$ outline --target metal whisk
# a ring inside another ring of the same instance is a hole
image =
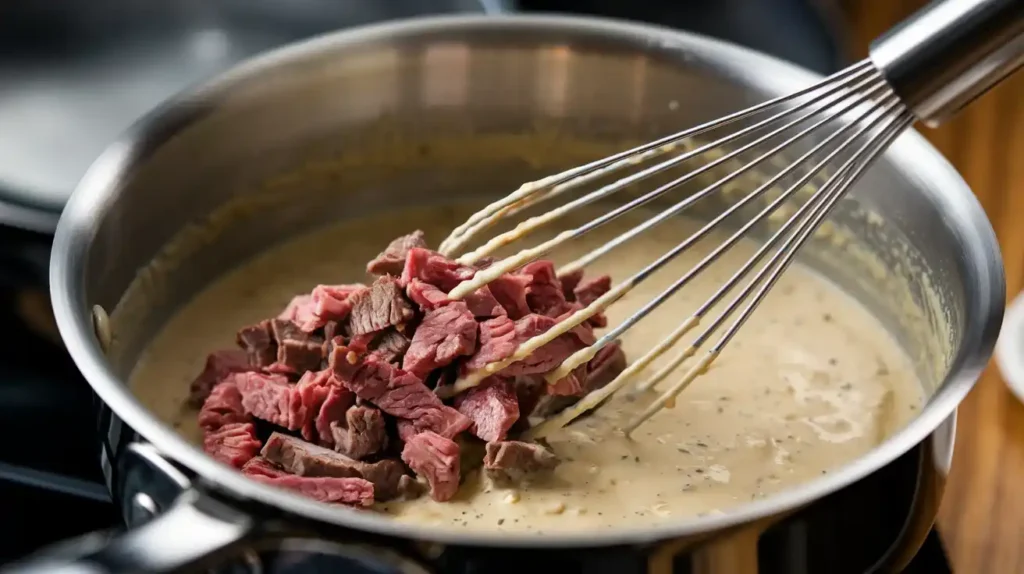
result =
[[[738,163],[745,152],[761,153],[741,166],[562,268],[560,275],[580,270],[625,243],[685,210],[760,166],[775,165],[784,151],[808,139],[818,142],[662,256],[546,332],[521,344],[512,356],[465,375],[445,390],[453,395],[466,390],[609,307],[642,281],[707,235],[727,218],[792,178],[797,179],[679,279],[591,345],[573,354],[545,378],[551,385],[591,359],[683,287],[802,189],[811,195],[715,293],[654,348],[631,363],[615,380],[527,432],[527,438],[540,438],[564,426],[618,392],[653,361],[672,349],[745,279],[766,256],[770,257],[695,339],[657,371],[638,384],[637,389],[651,389],[705,347],[724,326],[724,331],[681,377],[622,429],[628,434],[661,409],[672,406],[677,395],[705,372],[750,316],[794,258],[796,252],[875,159],[916,119],[935,126],[1024,64],[1024,0],[946,0],[933,3],[872,44],[870,57],[805,89],[579,167],[526,184],[512,194],[474,214],[442,243],[440,250],[449,256],[463,251],[480,232],[523,211],[619,171],[652,164],[522,223],[457,259],[469,265],[580,208],[700,157],[709,161],[595,219],[494,263],[454,289],[448,296],[455,300],[583,235],[719,167]],[[706,141],[665,159],[700,135]],[[823,184],[809,189],[811,180],[826,178]],[[743,120],[744,128],[728,130]]]

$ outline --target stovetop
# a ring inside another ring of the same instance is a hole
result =
[[[0,453],[0,502],[7,517],[27,517],[48,508],[60,508],[59,514],[47,510],[48,520],[19,521],[18,528],[5,528],[0,541],[0,564],[43,546],[85,532],[117,526],[122,522],[103,483],[95,434],[95,398],[58,342],[46,311],[46,264],[49,238],[0,227],[0,325],[19,343],[0,347],[0,430],[11,439]],[[713,2],[682,1],[680,5],[649,0],[632,0],[627,3],[610,0],[519,1],[520,9],[584,13],[625,18],[681,27],[743,43],[795,61],[821,72],[832,71],[838,62],[834,28],[820,20],[815,25],[810,3],[799,0],[756,1],[724,0]],[[951,572],[940,539],[933,530],[908,572],[936,574]],[[807,32],[780,35],[763,33],[781,27]],[[784,24],[764,26],[763,18],[775,18]]]

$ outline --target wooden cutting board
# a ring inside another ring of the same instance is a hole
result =
[[[954,462],[939,518],[939,529],[957,574],[1024,573],[1024,406],[1008,391],[992,363],[960,409]],[[1024,285],[1024,70],[978,100],[950,123],[934,130],[923,127],[918,129],[959,169],[985,209],[999,237],[1007,276],[1007,294],[1012,300]],[[865,57],[870,40],[927,2],[923,0],[855,0],[846,3],[852,54],[856,57]]]

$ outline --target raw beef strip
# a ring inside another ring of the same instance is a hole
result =
[[[372,274],[383,275],[387,274],[400,276],[404,268],[407,254],[413,248],[426,248],[425,233],[419,229],[412,233],[398,238],[392,241],[385,250],[367,264],[367,272]]]
[[[429,311],[445,305],[450,302],[445,292],[434,286],[414,278],[409,283],[406,288],[406,293],[412,301],[416,303],[423,311]],[[475,318],[488,318],[506,314],[505,310],[492,294],[488,287],[484,286],[462,300]]]
[[[286,307],[276,318],[288,321],[292,321],[300,325],[311,323],[317,320],[314,311],[314,306],[313,297],[308,294],[294,296]]]
[[[596,340],[592,326],[585,322],[576,326],[566,335],[574,335],[584,345],[592,345]],[[567,319],[579,309],[578,303],[572,303],[563,315],[555,317],[555,323],[559,323]],[[538,319],[537,328],[543,328],[546,323],[543,319]]]
[[[492,295],[505,310],[509,317],[515,320],[519,319],[530,313],[530,308],[527,302],[527,286],[531,281],[531,277],[527,275],[515,274],[503,274],[489,283],[488,287]]]
[[[359,335],[379,331],[391,326],[401,325],[414,319],[414,311],[410,303],[406,300],[396,279],[391,276],[381,276],[370,287],[353,294],[351,298],[352,310],[350,315],[349,332],[353,335]]]
[[[463,298],[463,300],[475,318],[487,318],[499,316],[508,314],[507,312],[494,296],[490,290],[489,286],[484,286]]]
[[[487,442],[484,460],[484,467],[493,478],[517,481],[521,479],[528,473],[550,470],[559,464],[558,458],[541,444],[517,441],[502,441],[500,442]]]
[[[430,486],[430,495],[435,501],[443,502],[451,499],[458,491],[460,476],[460,453],[458,443],[430,431],[424,431],[410,438],[406,443],[402,452],[402,459],[416,474],[425,478]]]
[[[480,323],[479,346],[477,352],[466,362],[466,368],[473,370],[482,368],[490,363],[499,361],[512,355],[515,351],[518,345],[516,338],[516,323],[507,316],[499,316]]]
[[[588,364],[588,371],[584,391],[589,392],[604,387],[620,374],[627,367],[627,360],[620,343],[616,341],[607,345],[598,351],[594,358]]]
[[[377,336],[377,332],[370,332],[365,334],[355,335],[351,337],[347,345],[349,349],[359,354],[367,353],[373,341]]]
[[[400,361],[409,348],[411,342],[408,337],[394,329],[388,329],[381,334],[372,347],[371,353],[375,355],[382,360],[389,363],[396,363]]]
[[[417,377],[385,362],[371,354],[361,358],[343,346],[336,346],[330,358],[330,366],[337,380],[351,390],[359,397],[374,404],[387,414],[410,421],[414,431],[432,430],[444,436],[453,436],[469,428],[471,421],[453,408],[447,406]]]
[[[229,379],[235,382],[242,397],[242,404],[248,414],[290,430],[302,430],[308,435],[314,430],[313,423],[328,393],[327,387],[317,383],[316,373],[308,373],[309,378],[295,385],[289,384],[287,378],[281,375],[250,372],[233,374]]]
[[[536,406],[534,414],[543,417],[548,417],[576,403],[581,396],[603,387],[609,383],[625,369],[627,360],[619,342],[613,342],[602,348],[590,362],[575,370],[573,374],[580,385],[580,390],[573,396],[550,396],[559,394],[548,389],[549,396],[542,397]],[[585,368],[585,372],[581,375],[578,371]]]
[[[576,368],[566,376],[551,385],[547,385],[545,390],[548,395],[576,397],[584,393],[584,386],[587,374],[587,364],[582,364]]]
[[[293,374],[301,374],[307,371],[318,369],[323,357],[323,339],[313,336],[300,329],[298,325],[293,322],[274,318],[270,323],[272,335],[277,344],[276,362],[267,368],[274,372]]]
[[[522,268],[521,273],[530,277],[530,281],[526,287],[526,301],[532,312],[555,317],[565,312],[567,302],[562,289],[562,285],[555,272],[553,262],[546,260],[541,260],[527,264]]]
[[[491,377],[480,385],[455,397],[455,407],[474,422],[470,430],[477,437],[487,442],[504,440],[509,430],[519,418],[520,411],[513,381],[497,377]]]
[[[299,476],[322,477],[357,477],[373,482],[375,494],[378,500],[389,500],[398,494],[400,477],[406,472],[398,460],[386,459],[372,463],[361,462],[331,450],[317,446],[294,437],[275,432],[268,439],[261,453],[264,458],[278,465],[286,471]]]
[[[355,401],[355,394],[340,385],[330,383],[330,371],[321,371],[327,378],[326,386],[327,391],[314,422],[316,438],[310,432],[308,437],[304,432],[304,438],[311,441],[318,437],[320,444],[327,446],[334,446],[334,434],[332,430],[332,425],[344,422],[346,413]]]
[[[577,301],[584,306],[589,305],[608,292],[611,288],[611,277],[608,275],[603,275],[583,282],[573,289]]]
[[[277,355],[276,342],[274,338],[270,321],[266,320],[253,325],[245,327],[238,331],[236,337],[237,344],[247,353],[249,363],[255,367],[264,368],[275,362]]]
[[[455,301],[428,312],[414,333],[408,350],[403,359],[403,369],[421,378],[425,378],[433,370],[451,364],[457,357],[471,355],[476,349],[478,326],[473,314],[469,312],[466,304],[460,301]]]
[[[374,485],[369,481],[356,477],[308,477],[289,474],[277,468],[265,459],[258,457],[249,461],[241,470],[243,474],[256,481],[294,491],[322,502],[337,503],[366,507],[371,506],[374,500]]]
[[[576,287],[582,280],[584,273],[583,269],[578,269],[570,273],[559,277],[564,298],[569,302],[576,302],[576,297],[574,290]]]
[[[211,390],[230,373],[250,371],[255,369],[249,362],[245,352],[238,350],[231,349],[229,350],[216,351],[208,355],[203,371],[191,384],[188,402],[191,407],[200,407],[210,394]]]
[[[250,422],[251,418],[245,411],[242,402],[242,398],[235,382],[228,380],[216,386],[210,393],[199,412],[198,418],[199,426],[206,431],[214,431],[228,424]]]
[[[255,435],[255,426],[251,423],[229,423],[216,430],[205,433],[203,441],[203,448],[205,452],[220,461],[236,468],[240,468],[260,451],[261,444]]]
[[[349,298],[355,293],[366,288],[363,284],[349,284],[327,285],[320,284],[315,287],[310,296],[310,308],[309,313],[293,319],[303,331],[310,332],[325,326],[329,321],[342,321],[348,316],[352,309],[352,303]]]
[[[414,277],[435,286],[447,293],[460,283],[473,277],[476,271],[474,268],[461,265],[433,251],[422,248],[412,248],[408,253],[402,275],[402,282],[407,285]]]
[[[383,414],[379,409],[369,406],[352,406],[347,410],[343,419],[331,424],[332,442],[336,451],[354,459],[361,459],[382,451],[387,447],[388,441],[386,423]]]
[[[449,301],[446,293],[437,287],[431,284],[414,277],[406,284],[406,293],[410,299],[420,307],[423,311],[428,311],[448,303]]]
[[[489,320],[481,324],[481,341],[478,351],[466,362],[466,367],[471,370],[483,368],[487,364],[507,358],[513,354],[518,345],[548,330],[556,324],[558,320],[544,315],[530,314],[515,322],[510,333],[508,322],[501,321],[501,317]],[[510,365],[498,373],[504,376],[526,375],[549,372],[571,354],[593,342],[593,336],[590,330],[581,325],[562,335],[535,351],[527,358]]]

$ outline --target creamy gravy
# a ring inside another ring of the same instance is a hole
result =
[[[633,441],[613,432],[650,402],[654,393],[631,401],[621,395],[594,414],[547,438],[564,462],[551,477],[512,489],[494,487],[477,472],[469,473],[457,498],[444,504],[427,499],[379,506],[397,519],[439,527],[539,532],[647,525],[693,515],[717,513],[824,474],[870,450],[914,416],[924,395],[908,359],[871,315],[841,291],[808,270],[794,264],[711,369],[680,396],[674,409],[663,411],[633,433]],[[434,245],[470,214],[470,210],[435,208],[367,218],[315,233],[276,248],[231,271],[188,303],[153,340],[131,376],[132,388],[144,404],[194,442],[201,442],[194,412],[183,407],[190,382],[201,369],[208,351],[232,346],[237,328],[278,313],[294,294],[308,291],[318,283],[342,283],[364,280],[363,265],[396,236],[421,227]],[[741,243],[653,314],[629,331],[623,343],[630,360],[642,355],[676,327],[747,259],[755,246]],[[625,279],[697,229],[689,221],[669,221],[588,267],[588,275],[610,273],[614,280]],[[713,234],[631,292],[607,313],[613,326],[694,265],[723,238]],[[640,220],[631,214],[552,255],[557,262],[570,261]],[[686,365],[660,384],[666,388],[686,371]],[[654,373],[662,363],[658,360],[645,373]]]

